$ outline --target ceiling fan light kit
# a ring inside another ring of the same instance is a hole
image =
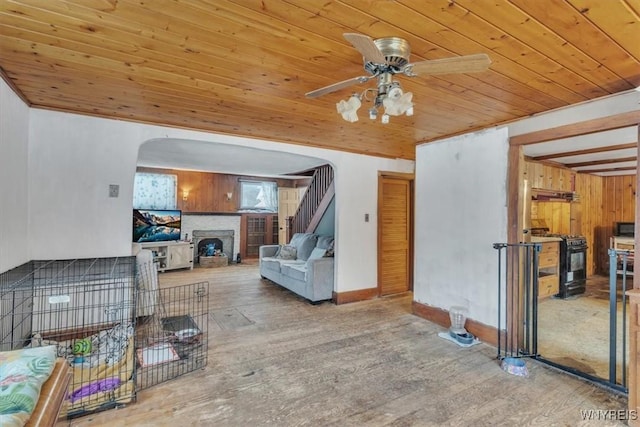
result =
[[[408,116],[413,115],[413,109],[412,96],[413,96],[411,92],[403,93],[400,88],[393,88],[399,90],[399,95],[392,95],[391,92],[383,100],[383,105],[385,109],[385,113],[389,115],[398,116],[404,114]]]
[[[394,86],[390,89],[388,93],[382,92],[379,88],[373,105],[368,111],[370,120],[376,120],[378,116],[377,108],[381,105],[384,107],[384,113],[381,118],[381,122],[385,124],[389,123],[389,116],[398,116],[404,114],[408,116],[413,115],[412,92],[404,93],[398,84],[394,82]],[[359,94],[354,92],[348,100],[340,100],[336,105],[338,113],[341,114],[343,119],[349,122],[353,122],[358,121],[357,111],[362,106],[362,100],[369,101],[367,97],[367,92],[371,89],[368,89]]]
[[[336,104],[337,111],[342,115],[343,119],[352,123],[358,120],[357,112],[363,101],[372,102],[373,106],[368,111],[370,120],[376,120],[378,116],[378,108],[383,107],[384,111],[380,119],[383,124],[389,123],[389,117],[403,115],[412,116],[414,112],[411,92],[403,92],[399,82],[393,80],[393,74],[403,74],[409,77],[438,74],[479,72],[487,69],[492,62],[486,54],[478,54],[410,63],[410,47],[407,41],[398,37],[387,37],[374,40],[365,35],[353,33],[345,33],[344,37],[363,55],[364,69],[371,75],[356,77],[309,92],[305,96],[309,98],[313,98],[337,91],[350,86],[367,82],[373,78],[377,78],[377,88],[368,88],[359,93],[355,93],[346,101],[342,100]],[[371,92],[376,96],[368,96]]]
[[[358,96],[351,96],[347,101],[341,100],[336,104],[337,110],[342,116],[343,119],[349,122],[353,122],[358,121],[357,110],[361,107],[361,102]]]

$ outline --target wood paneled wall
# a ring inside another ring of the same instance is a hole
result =
[[[625,176],[614,176],[604,178],[603,186],[604,206],[604,219],[606,223],[612,223],[620,221],[633,222],[635,219],[635,204],[636,182],[636,177],[631,175]]]
[[[579,202],[581,209],[581,222],[580,233],[586,237],[589,248],[587,252],[587,274],[592,275],[595,273],[603,274],[602,256],[607,254],[608,246],[608,240],[602,235],[603,189],[603,177],[588,174],[578,173],[576,176],[576,188],[575,190],[579,197]]]
[[[550,233],[559,234],[570,234],[570,203],[566,202],[548,201],[532,201],[531,208],[531,219],[544,219],[548,227]]]
[[[599,231],[608,249],[610,243],[610,238],[614,232],[616,222],[635,222],[635,216],[636,176],[630,175],[625,176],[615,176],[603,178],[603,203],[601,227]],[[608,275],[609,256],[605,250],[600,259],[600,264],[603,268],[603,273]]]
[[[532,218],[545,219],[552,233],[581,234],[586,237],[589,247],[587,254],[587,274],[608,274],[609,261],[608,251],[616,222],[626,221],[633,222],[635,218],[635,205],[636,177],[632,175],[604,177],[576,172],[565,168],[526,160],[524,177],[531,182],[531,187],[559,191],[575,191],[580,199],[577,203],[532,201]],[[576,221],[580,224],[577,229],[573,227],[572,221]]]
[[[186,213],[230,213],[238,211],[240,200],[240,180],[268,181],[277,182],[278,187],[296,187],[307,186],[311,179],[282,179],[200,172],[168,169],[146,168],[139,167],[136,172],[163,173],[177,175],[177,208]],[[232,193],[232,199],[227,201],[227,193]],[[183,200],[184,191],[188,192],[187,200]]]

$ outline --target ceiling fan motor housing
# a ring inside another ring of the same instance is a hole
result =
[[[398,37],[387,37],[374,40],[375,45],[386,58],[387,64],[376,64],[368,61],[365,65],[366,70],[375,75],[381,68],[385,68],[385,71],[395,73],[400,72],[409,63],[410,53],[410,44],[405,40]]]

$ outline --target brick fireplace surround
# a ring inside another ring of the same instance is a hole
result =
[[[189,239],[194,243],[194,265],[197,265],[198,259],[198,244],[202,239],[209,238],[216,238],[222,240],[223,250],[231,262],[236,260],[235,255],[240,252],[240,230],[241,216],[238,214],[226,214],[222,215],[208,214],[183,214],[182,219],[182,239],[186,238],[187,234]]]

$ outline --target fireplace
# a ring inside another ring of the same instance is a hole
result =
[[[199,256],[208,255],[207,252],[207,246],[210,244],[214,245],[215,251],[220,251],[224,253],[224,244],[220,239],[216,238],[203,238],[198,242],[197,247],[197,253]]]
[[[213,243],[216,249],[220,249],[227,257],[230,262],[234,259],[233,253],[234,247],[234,230],[193,230],[192,235],[194,246],[194,263],[199,263],[199,257],[205,249],[207,244]]]

